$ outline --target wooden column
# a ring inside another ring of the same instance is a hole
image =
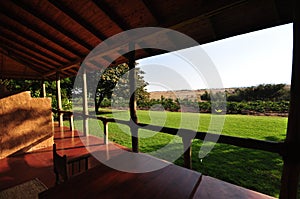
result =
[[[70,131],[74,131],[74,116],[72,111],[70,114],[69,112],[69,119]]]
[[[132,42],[130,42],[129,45],[129,51],[131,51],[128,58],[129,60],[128,64],[129,66],[129,75],[130,93],[131,93],[129,105],[130,111],[130,117],[131,123],[130,127],[131,131],[132,149],[133,152],[138,152],[138,129],[136,124],[138,123],[138,120],[136,112],[136,99],[135,95],[136,85],[136,80],[135,61],[135,44]]]
[[[58,71],[56,74],[56,91],[57,107],[58,115],[59,127],[62,127],[63,125],[63,114],[60,113],[61,110],[62,112],[62,105],[61,94],[60,79],[60,75]]]
[[[285,143],[286,149],[285,153],[283,157],[284,163],[283,171],[281,180],[281,184],[280,199],[297,199],[297,190],[299,181],[300,163],[300,113],[300,97],[299,93],[300,89],[300,10],[295,1],[293,6],[294,10],[293,38],[293,57],[292,70],[291,89],[290,93],[291,93],[289,113],[288,121],[287,134]]]
[[[42,97],[45,98],[46,98],[46,85],[44,81],[42,83]]]
[[[184,136],[186,137],[182,137],[183,144],[184,148],[184,167],[190,169],[192,169],[192,157],[191,159],[192,152],[192,148],[191,150],[192,144],[192,139],[188,137]]]
[[[104,144],[106,144],[107,146],[108,142],[108,122],[105,120],[103,120],[104,134]]]
[[[87,88],[87,81],[86,74],[86,70],[84,67],[82,75],[83,83],[83,91],[82,89],[83,95],[83,132],[85,136],[88,136],[89,135],[88,118],[89,117],[87,117],[89,113],[88,112],[88,104],[87,91],[88,93]]]

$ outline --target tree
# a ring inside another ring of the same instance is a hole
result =
[[[101,103],[105,98],[110,99],[112,98],[112,96],[116,99],[122,99],[124,100],[129,99],[129,69],[128,65],[124,63],[119,65],[110,67],[105,70],[101,75],[100,80],[98,83],[95,96],[94,95],[95,107],[95,113],[99,112],[99,110]],[[136,92],[137,103],[141,103],[145,100],[149,100],[149,94],[145,88],[148,84],[144,81],[143,76],[144,72],[138,68],[135,69],[137,78],[136,83],[137,87]]]
[[[30,91],[32,97],[39,97],[41,92],[42,84],[42,82],[37,80],[21,80],[5,79],[1,79],[0,82],[1,87],[7,91],[8,92],[12,93],[16,93],[24,91]]]
[[[258,100],[267,101],[271,101],[288,100],[289,98],[289,90],[287,89],[285,84],[259,84],[261,85],[244,88],[236,88],[234,94],[227,96],[227,100],[230,101],[254,101]]]
[[[1,87],[4,87],[8,92],[12,93],[16,93],[24,91],[30,91],[32,97],[40,97],[41,95],[42,85],[42,81],[38,80],[21,80],[5,79],[1,79],[0,82]],[[61,80],[61,88],[62,102],[63,108],[67,110],[71,108],[71,102],[70,102],[74,80],[74,78],[66,78]],[[47,97],[51,97],[52,99],[52,108],[57,108],[56,95],[56,82],[54,81],[45,81],[46,87],[46,91]]]

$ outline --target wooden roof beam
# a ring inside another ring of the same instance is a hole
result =
[[[67,64],[58,68],[54,69],[54,70],[49,72],[43,75],[46,76],[50,76],[54,74],[56,74],[56,72],[61,71],[68,70],[68,69],[76,67],[77,65],[81,65],[80,64],[84,59],[82,58],[80,58],[75,61]]]
[[[0,29],[2,28],[7,30],[12,33],[18,35],[20,37],[24,38],[24,39],[29,41],[51,52],[57,56],[64,59],[68,61],[72,60],[72,58],[64,53],[60,51],[59,51],[52,47],[44,43],[32,36],[24,32],[22,32],[14,27],[11,26],[3,23],[0,24]]]
[[[24,76],[24,73],[19,74],[13,73],[1,72],[0,75],[0,79],[23,79],[27,80],[31,79],[32,80],[36,80],[37,78],[39,79],[43,79],[43,77],[42,76],[38,77],[30,75],[28,75]]]
[[[11,0],[14,4],[20,7],[20,9],[22,9],[29,13],[41,21],[42,21],[46,24],[51,27],[65,36],[69,38],[80,45],[88,50],[92,50],[93,48],[93,46],[92,46],[85,41],[79,38],[72,33],[68,31],[63,27],[59,25],[54,22],[49,18],[47,18],[44,16],[38,13],[33,11],[32,8],[18,0]]]
[[[38,61],[39,62],[43,63],[47,65],[50,65],[56,67],[60,66],[56,64],[55,65],[51,64],[49,64],[49,61],[36,55],[36,54],[29,51],[26,51],[18,46],[8,41],[7,43],[7,41],[5,42],[1,41],[1,37],[0,35],[0,39],[1,43],[0,46],[4,47],[5,48],[10,49],[10,51],[14,52],[18,51],[18,52],[23,54],[27,56],[28,57],[33,60],[34,59]]]
[[[44,31],[43,31],[34,25],[30,23],[27,23],[25,20],[18,16],[10,13],[6,10],[4,8],[0,7],[0,12],[12,20],[16,22],[14,23],[19,23],[23,26],[42,36],[47,39],[65,49],[71,53],[79,57],[83,57],[84,55],[73,49],[73,47],[66,45],[62,42],[58,41],[55,37]]]
[[[19,49],[17,49],[14,47],[13,47],[0,43],[0,47],[1,47],[9,52],[14,54],[18,56],[18,57],[22,57],[24,59],[29,63],[34,63],[39,66],[43,66],[42,67],[38,67],[42,70],[45,68],[52,69],[50,68],[54,68],[48,64],[44,64],[46,63],[42,61],[35,58],[33,58],[35,57],[31,55],[27,53],[26,53]],[[28,58],[25,58],[26,56]],[[25,57],[24,56],[25,54]]]
[[[149,1],[150,0],[142,0],[141,2],[144,4],[148,11],[155,20],[156,22],[157,27],[161,22],[162,24],[163,20],[161,16],[157,13]]]
[[[79,16],[79,15],[69,8],[63,4],[63,2],[55,0],[48,0],[49,2],[50,3],[65,14],[75,21],[80,25],[83,27],[100,40],[103,41],[107,38],[107,37],[102,34],[101,32],[91,25],[83,18]]]
[[[151,48],[143,48],[144,52],[146,52],[149,56],[153,56],[165,53],[169,53],[170,52],[165,50],[159,49],[155,49],[155,50]],[[145,46],[145,42],[142,41],[135,44],[140,47],[142,46]]]
[[[43,74],[44,73],[41,73],[40,69],[39,69],[36,67],[31,65],[31,63],[26,60],[27,59],[21,57],[17,55],[16,54],[16,53],[9,51],[11,50],[6,49],[0,44],[1,49],[2,47],[1,53],[17,62],[25,66],[26,67],[28,67],[36,72],[40,75],[41,75],[42,78]]]
[[[120,16],[106,4],[101,0],[92,0],[98,7],[101,10],[105,13],[108,18],[112,21],[119,27],[120,27],[122,31],[128,30],[132,28],[126,23],[124,19]]]
[[[12,36],[5,33],[0,30],[0,37],[4,37],[4,38],[15,46],[18,45],[22,44],[23,47],[25,47],[31,51],[36,53],[46,58],[47,59],[40,57],[28,52],[27,54],[31,54],[30,56],[37,58],[35,59],[39,59],[44,62],[46,62],[44,63],[50,62],[55,65],[62,65],[66,63],[62,62],[55,57],[52,56],[38,49],[33,46],[23,42],[19,40]],[[17,49],[19,48],[17,47],[16,47]]]

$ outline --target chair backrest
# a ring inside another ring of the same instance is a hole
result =
[[[66,155],[62,156],[58,155],[56,151],[56,144],[53,144],[53,162],[54,170],[56,177],[56,184],[60,184],[60,183],[65,181],[69,178],[67,166],[67,159]]]

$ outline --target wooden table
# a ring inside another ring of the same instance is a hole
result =
[[[222,181],[212,177],[206,176],[202,176],[202,179],[200,184],[197,189],[196,194],[195,192],[194,198],[209,199],[277,199],[275,198],[267,195],[251,190]]]
[[[151,199],[158,198],[170,199],[175,198],[180,198],[184,199],[193,197],[201,180],[201,174],[197,172],[190,170],[168,163],[164,168],[155,171],[143,173],[130,173],[117,170],[114,169],[102,164],[70,179],[69,181],[49,189],[43,192],[39,195],[39,198],[87,198],[147,198]],[[137,165],[143,164],[146,166],[145,156],[142,158],[135,159]],[[161,164],[160,159],[151,158],[151,156],[146,156],[146,159],[151,159],[152,163],[156,161]]]
[[[118,158],[119,154],[113,154],[109,161],[113,162],[121,159],[122,165],[126,165],[133,170],[143,168],[152,168],[158,165],[166,166],[161,169],[149,172],[141,173],[130,173],[117,170],[102,164],[70,179],[70,180],[60,185],[51,188],[41,193],[38,198],[58,199],[63,198],[105,198],[114,199],[125,198],[173,199],[171,198],[182,199],[198,198],[205,199],[248,199],[252,198],[259,199],[272,199],[274,198],[242,187],[241,187],[207,176],[203,176],[197,172],[183,168],[145,154],[140,154],[129,159],[122,157]]]

